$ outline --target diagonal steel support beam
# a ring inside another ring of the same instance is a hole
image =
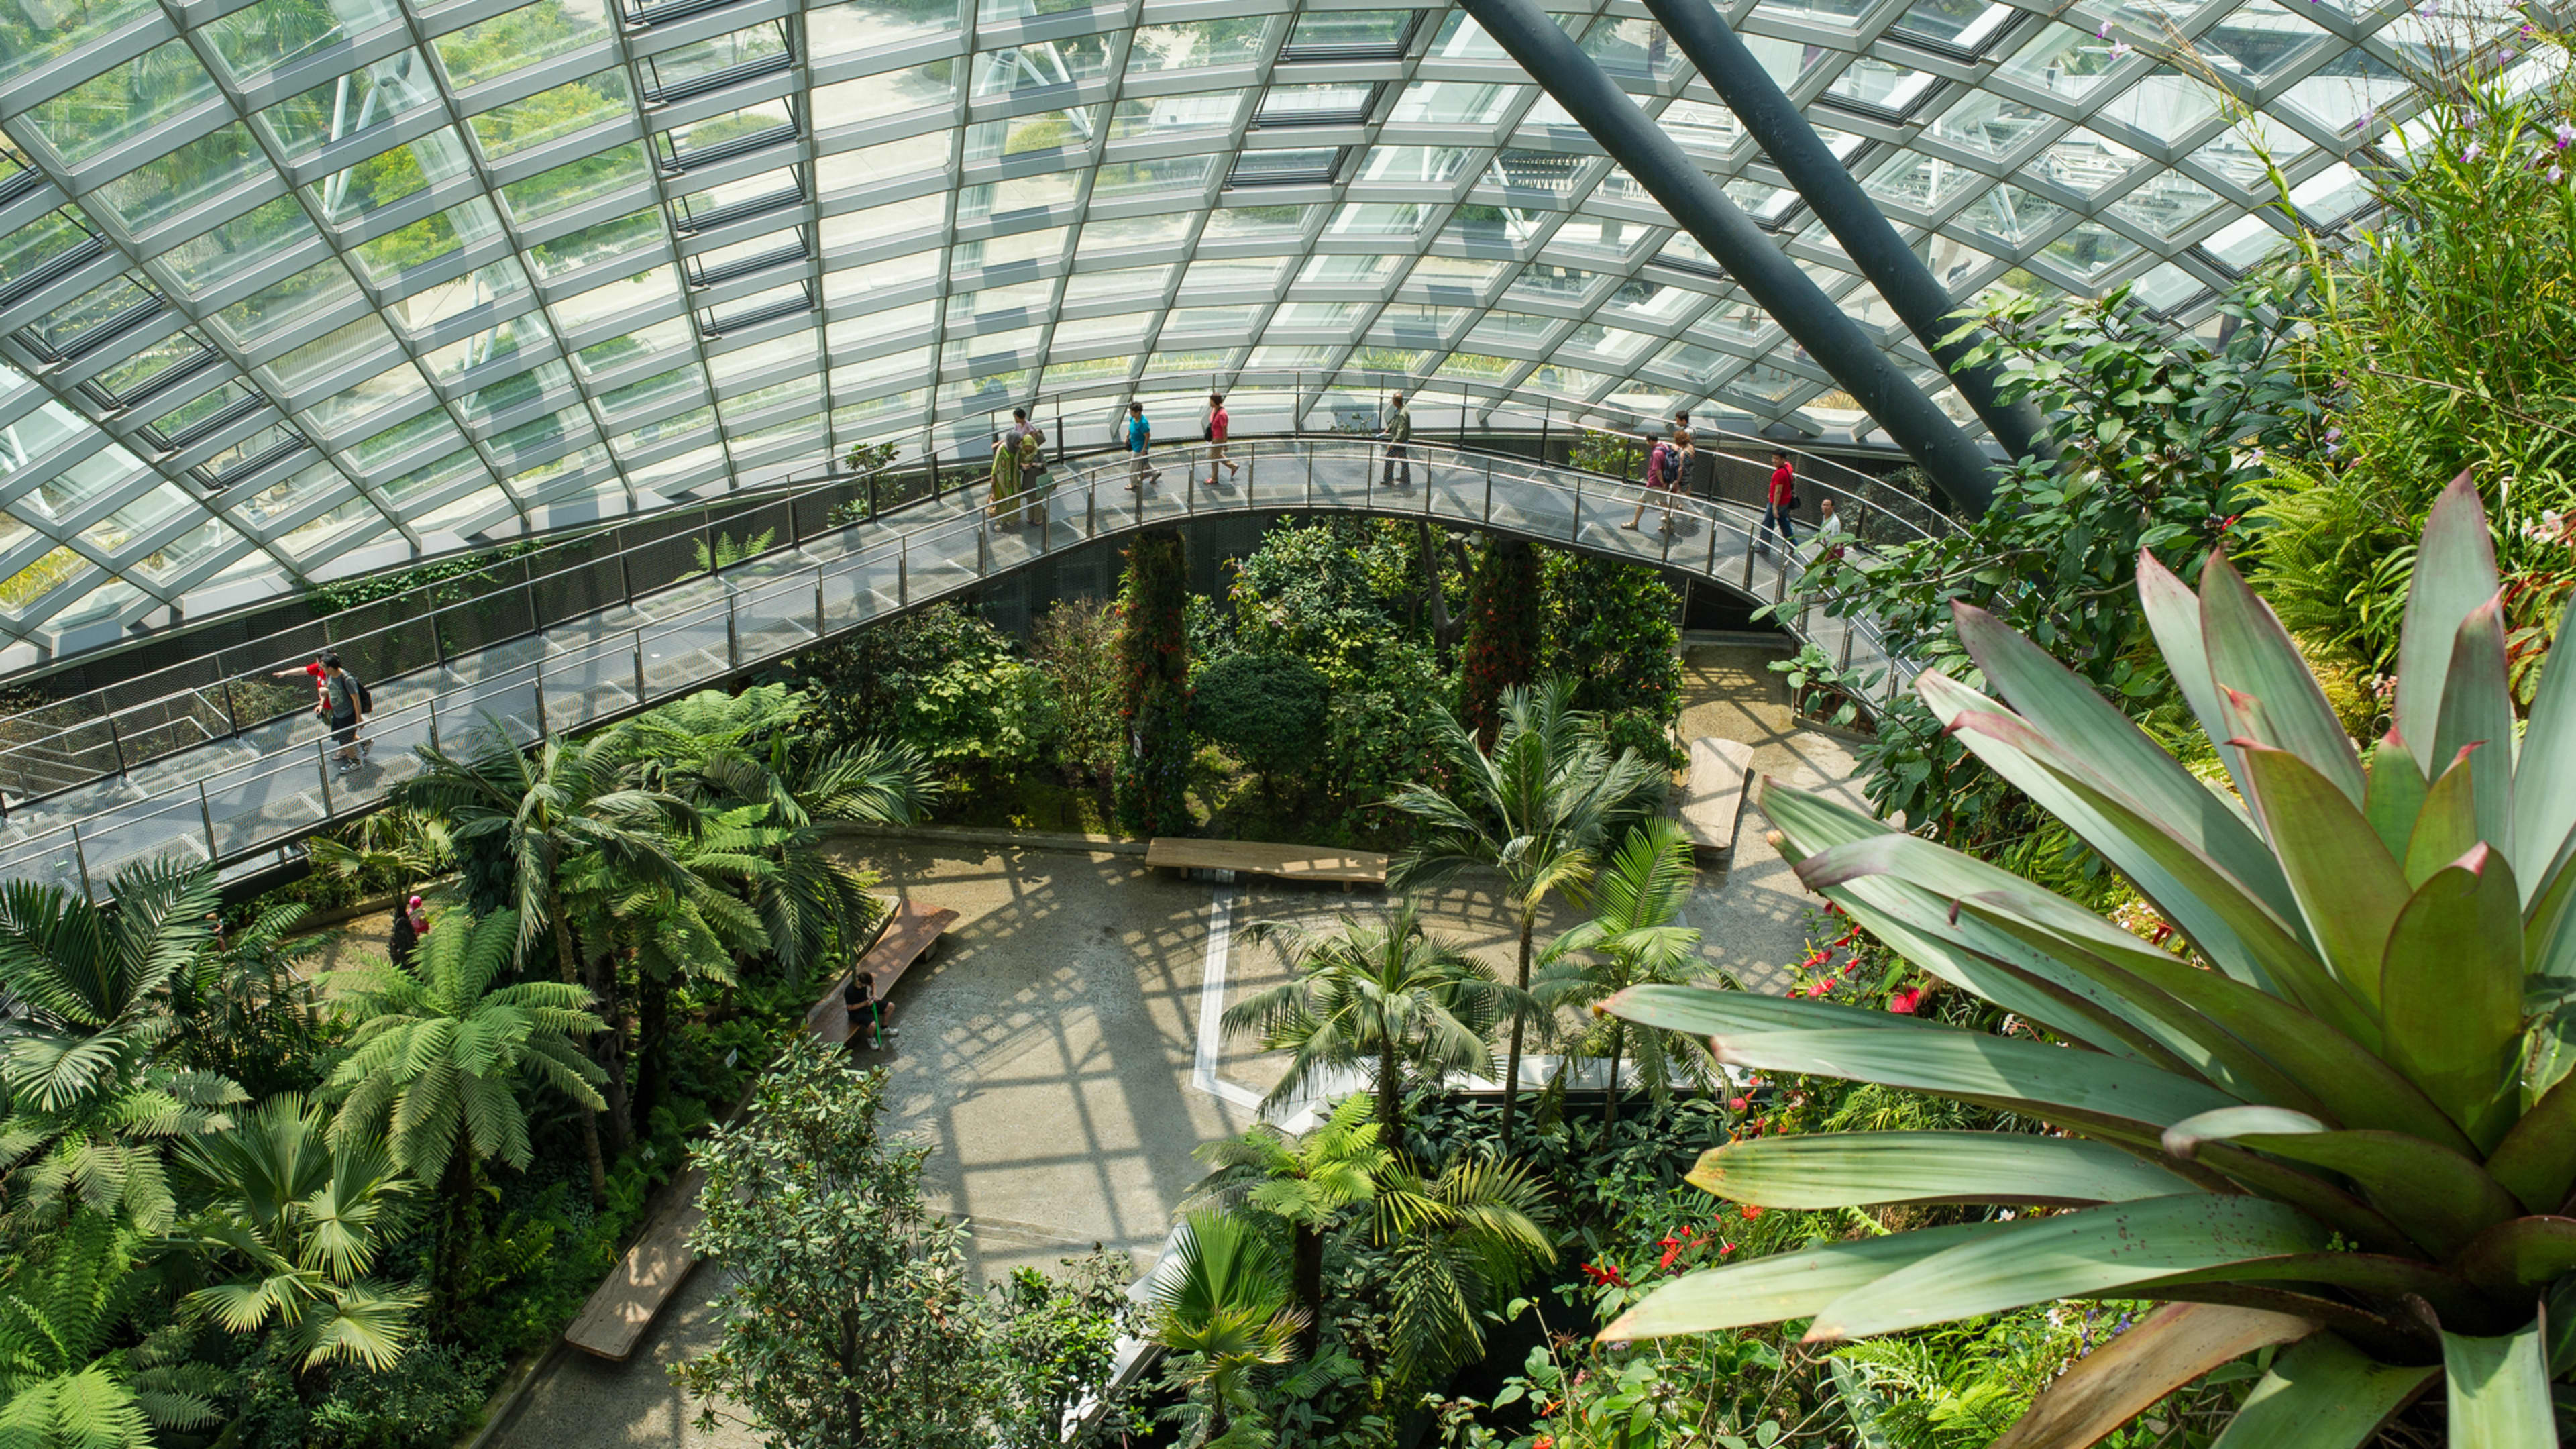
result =
[[[1999,396],[2000,369],[1994,366],[1963,367],[1960,360],[1973,344],[1973,337],[1946,344],[1943,339],[1956,328],[1954,300],[1812,128],[1709,0],[1645,0],[1648,9],[1838,241],[1857,267],[1949,375],[1962,397],[2014,456],[2029,456],[2043,444],[2045,419],[2031,402],[2006,403]]]
[[[1982,514],[1994,496],[1983,451],[1882,353],[1866,332],[1833,301],[1550,20],[1535,0],[1461,0],[1464,9],[1648,191],[1920,465],[1955,507]]]

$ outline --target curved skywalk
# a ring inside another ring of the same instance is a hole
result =
[[[1427,445],[1414,447],[1411,485],[1385,486],[1382,449],[1362,439],[1237,440],[1240,476],[1209,488],[1198,445],[1155,451],[1161,483],[1132,491],[1125,457],[1061,466],[1041,525],[1005,529],[986,516],[983,488],[956,492],[768,554],[403,677],[370,682],[377,709],[364,732],[373,754],[356,772],[336,770],[325,725],[298,712],[15,810],[0,829],[0,877],[37,879],[102,896],[117,869],[147,859],[255,868],[292,839],[373,808],[418,768],[418,744],[466,751],[496,728],[520,744],[620,717],[714,683],[847,629],[956,594],[1069,547],[1197,517],[1243,512],[1415,516],[1681,571],[1756,600],[1777,600],[1786,584],[1783,556],[1753,549],[1757,513],[1737,505],[1655,493],[1639,530],[1624,529],[1644,492],[1596,475]],[[1863,670],[1879,670],[1882,691],[1901,686],[1873,632],[1817,610],[1790,622],[1793,633]],[[1811,476],[1801,488],[1835,495],[1847,527],[1866,537],[1909,534],[1915,526]],[[1661,502],[1675,504],[1675,528],[1657,528]]]
[[[1247,0],[20,0],[0,4],[0,662],[11,671],[333,579],[813,471],[860,442],[980,459],[997,414],[1037,396],[1094,395],[1113,410],[1131,380],[1192,377],[1164,414],[1210,383],[1317,432],[1407,383],[1464,403],[1474,428],[1551,409],[1621,426],[1689,406],[1703,421],[1845,438],[1868,420],[1463,13],[1439,6]],[[2399,155],[2407,72],[2444,66],[2521,21],[2485,0],[1733,0],[1728,18],[1953,294],[2094,295],[2123,282],[2180,326],[2284,237],[2267,159],[2305,224],[2334,229],[2364,204],[2363,172]],[[1973,427],[1918,346],[1633,0],[1562,0],[1555,18],[1902,366]]]

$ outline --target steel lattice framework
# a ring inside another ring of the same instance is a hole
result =
[[[325,580],[812,471],[861,442],[978,458],[997,410],[1038,397],[1103,433],[1132,379],[1201,377],[1234,391],[1237,414],[1325,429],[1368,415],[1391,383],[1443,392],[1461,427],[1528,410],[1626,423],[1684,406],[1730,426],[1860,437],[1870,422],[1462,12],[1296,0],[536,0],[0,0],[0,667],[20,667]],[[1737,0],[1727,18],[1953,295],[2134,293],[2182,326],[2293,228],[2269,182],[2276,165],[2301,222],[2331,230],[2365,204],[2367,172],[2402,155],[2409,74],[2443,67],[2509,25],[2438,10],[2443,1],[2225,0],[2165,7],[1940,0]],[[1550,14],[1957,418],[1974,423],[1921,350],[1634,0]],[[1197,436],[1192,398],[1148,395],[1169,436]]]

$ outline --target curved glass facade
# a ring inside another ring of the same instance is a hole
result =
[[[19,667],[301,587],[546,528],[816,471],[859,442],[980,452],[996,407],[1060,396],[1084,432],[1138,382],[1171,431],[1195,434],[1196,392],[1237,388],[1239,414],[1328,428],[1408,379],[1466,424],[1504,402],[1621,422],[1685,407],[1732,424],[1850,435],[1868,420],[1461,11],[1265,0],[843,0],[168,0],[0,0],[0,667]],[[1730,11],[1758,56],[1953,291],[2097,294],[2120,283],[2181,324],[2286,235],[2267,166],[2309,225],[2340,226],[2365,202],[2364,171],[2394,154],[2411,70],[2448,63],[2497,29],[2428,1],[2256,0],[2029,8],[1980,0],[1761,0]],[[1928,388],[1931,363],[1634,2],[1556,19]]]

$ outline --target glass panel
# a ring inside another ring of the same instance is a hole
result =
[[[667,236],[661,211],[656,207],[584,229],[528,248],[526,253],[539,281],[546,281],[590,265],[652,248]]]
[[[464,146],[452,130],[444,128],[371,158],[305,189],[330,224],[341,227],[434,184],[467,174],[472,169]]]
[[[143,132],[216,94],[214,82],[185,42],[174,40],[68,91],[39,102],[26,113],[26,120],[65,161],[77,164]]]
[[[107,208],[130,231],[141,231],[200,202],[211,199],[263,166],[264,158],[253,143],[247,127],[237,122],[183,145],[112,180],[87,198]]]
[[[470,242],[500,234],[499,222],[489,201],[478,198],[450,210],[439,213],[354,248],[349,255],[358,275],[371,284],[384,285],[409,268],[425,265],[457,251]]]
[[[958,0],[854,0],[848,3],[813,8],[806,16],[807,42],[817,59],[861,52],[961,28],[962,18]]]
[[[134,311],[152,309],[160,303],[158,296],[129,277],[120,277],[73,300],[23,329],[19,335],[56,355],[66,355],[77,350],[84,341],[128,318]]]
[[[371,314],[287,353],[259,369],[281,389],[295,391],[331,371],[362,360],[371,353],[391,349],[392,335],[381,320]]]
[[[1251,63],[1258,58],[1269,32],[1280,18],[1271,16],[1255,16],[1193,24],[1139,27],[1131,42],[1128,65],[1130,75]]]
[[[463,89],[610,37],[603,0],[541,0],[533,4],[435,39],[430,44],[451,87]]]
[[[634,114],[626,72],[618,69],[600,72],[471,117],[466,123],[486,161],[494,161],[593,126]]]
[[[502,204],[512,218],[522,225],[629,187],[641,187],[651,175],[641,142],[632,142],[503,187]]]
[[[0,80],[10,79],[73,51],[130,20],[158,9],[152,0],[93,0],[89,3],[0,5]]]
[[[417,51],[406,50],[259,112],[255,119],[291,165],[307,159],[327,145],[387,125],[416,110],[438,103],[439,96]]]
[[[443,384],[472,369],[503,362],[525,350],[533,350],[552,339],[542,313],[533,311],[423,355],[422,361],[431,380]]]
[[[681,359],[693,356],[693,329],[687,317],[678,317],[587,347],[575,354],[574,366],[587,378],[609,369],[630,367],[652,357]]]
[[[811,93],[813,125],[820,130],[951,103],[955,92],[955,62],[943,59],[929,64],[853,81],[815,87]]]
[[[201,31],[211,41],[219,64],[235,85],[248,86],[266,77],[271,71],[321,55],[353,38],[397,22],[399,13],[389,0],[310,0],[261,0],[255,4],[206,24]]]

